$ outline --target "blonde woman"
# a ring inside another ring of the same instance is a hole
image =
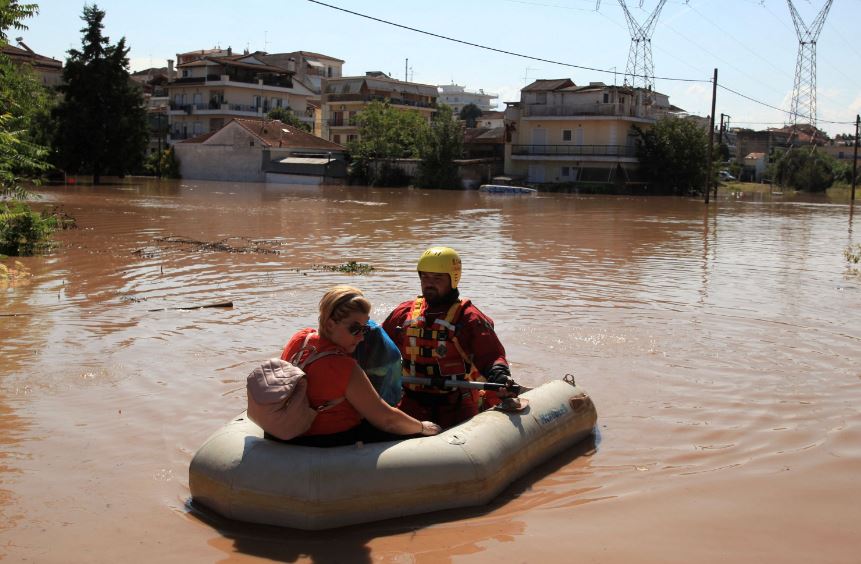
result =
[[[372,442],[402,438],[406,436],[434,435],[442,431],[438,425],[429,421],[420,421],[392,407],[382,400],[366,375],[351,355],[369,329],[368,324],[371,305],[359,289],[348,286],[335,286],[323,296],[319,304],[319,323],[317,329],[308,328],[299,331],[289,340],[280,358],[297,363],[310,354],[328,351],[335,353],[320,358],[305,367],[308,382],[307,397],[312,408],[326,407],[317,416],[309,430],[304,434],[287,442],[311,446],[334,446],[351,444],[357,441]]]

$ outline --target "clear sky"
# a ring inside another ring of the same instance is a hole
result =
[[[595,81],[622,84],[631,41],[625,16],[617,0],[589,0],[438,0],[431,2],[376,0],[327,0],[328,4],[448,37],[563,64],[532,60],[448,41],[376,22],[304,0],[207,0],[102,0],[97,6],[106,11],[105,34],[114,42],[126,36],[132,70],[164,65],[178,53],[215,47],[283,52],[299,50],[318,52],[345,60],[344,76],[379,70],[403,80],[406,66],[411,81],[433,84],[453,83],[500,94],[500,102],[518,100],[520,88],[537,78],[571,78],[577,85]],[[728,114],[731,125],[761,129],[781,126],[788,120],[799,42],[786,0],[667,0],[651,37],[656,90],[669,94],[672,103],[695,115],[710,114],[712,69],[719,68],[718,84],[783,111],[768,108],[719,88],[716,113]],[[854,133],[854,121],[861,108],[861,43],[856,32],[861,18],[861,0],[834,0],[816,47],[818,125],[830,134]],[[28,20],[29,30],[10,34],[10,40],[19,34],[35,52],[63,60],[69,48],[80,47],[83,3],[72,0],[41,0],[39,16]],[[826,0],[793,0],[805,24],[810,26]],[[658,0],[627,0],[634,19],[643,24],[657,5]],[[672,81],[664,78],[695,79],[703,82]],[[566,65],[607,70],[587,70]]]

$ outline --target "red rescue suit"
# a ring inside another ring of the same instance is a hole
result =
[[[507,365],[504,349],[493,330],[493,322],[468,300],[458,300],[437,306],[429,306],[422,297],[398,305],[382,326],[400,349],[403,360],[403,374],[407,376],[483,380],[483,376],[495,364]],[[428,387],[417,385],[405,385],[405,394],[398,408],[421,420],[432,420],[444,427],[453,426],[477,414],[479,410],[479,398],[476,390]]]

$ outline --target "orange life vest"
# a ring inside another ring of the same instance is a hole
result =
[[[427,304],[423,297],[419,296],[414,302],[411,310],[403,325],[404,336],[400,346],[403,359],[403,375],[415,377],[447,378],[456,379],[476,379],[477,373],[470,360],[457,341],[456,331],[463,309],[470,304],[469,300],[458,300],[451,306],[445,315],[437,318],[428,326],[425,316]],[[450,393],[452,389],[442,389],[412,384],[408,384],[406,388],[427,393]]]

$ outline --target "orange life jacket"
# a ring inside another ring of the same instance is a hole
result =
[[[411,310],[403,325],[404,333],[401,349],[403,360],[403,376],[462,379],[474,380],[478,374],[469,358],[463,350],[457,340],[457,325],[464,309],[471,303],[465,299],[455,301],[445,315],[437,318],[428,326],[425,317],[427,304],[423,297],[419,296],[414,302]],[[428,393],[451,393],[453,389],[442,389],[408,383],[407,388]]]

